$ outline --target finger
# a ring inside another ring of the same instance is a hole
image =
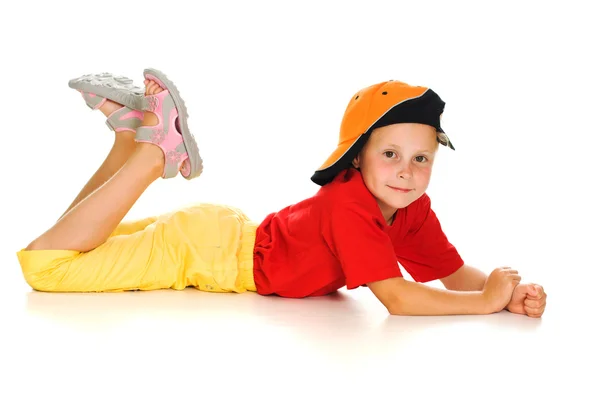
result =
[[[538,293],[543,293],[545,292],[544,288],[540,285],[536,284],[534,284],[534,286],[536,289]]]
[[[542,292],[543,294],[544,290],[544,289],[541,285],[535,284],[534,286],[537,288],[538,292]]]
[[[541,301],[542,300],[532,299],[527,299],[527,297],[524,301],[524,306],[526,306],[532,308],[538,308],[542,306],[543,305]]]
[[[534,313],[539,313],[540,309],[539,307],[531,307],[533,306],[524,305],[524,309],[527,313],[536,314]]]
[[[531,304],[531,306],[536,307],[546,307],[546,298],[542,297],[541,299],[534,298],[536,299],[531,298],[531,299],[526,297],[524,302],[522,303],[525,304]]]
[[[542,315],[542,313],[538,313],[540,314],[525,314],[529,317],[534,318],[540,318]]]
[[[538,296],[541,297],[545,298],[546,296],[546,294],[544,288],[540,285],[535,285],[537,289]]]
[[[536,318],[540,318],[543,314],[543,310],[542,312],[534,313],[527,313],[525,314],[529,317]]]
[[[525,288],[525,294],[530,297],[538,295],[534,284],[527,284]]]
[[[545,307],[534,308],[526,306],[524,306],[524,310],[527,314],[528,315],[540,315],[544,313]]]
[[[533,295],[529,294],[529,292],[527,293],[527,297],[531,299],[546,299],[547,294],[544,292],[537,291],[535,295]]]

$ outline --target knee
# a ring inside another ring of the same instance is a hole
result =
[[[65,273],[64,269],[60,266],[45,268],[37,268],[37,266],[31,265],[23,265],[22,270],[23,276],[27,284],[33,289],[37,291],[48,292],[53,292],[58,291],[58,287]]]
[[[68,270],[68,259],[64,257],[55,258],[53,255],[43,251],[31,251],[34,250],[43,250],[48,249],[47,245],[41,241],[35,240],[26,247],[17,253],[23,276],[28,285],[33,289],[37,291],[57,291],[57,287],[59,286]]]
[[[24,250],[28,251],[33,250],[46,250],[50,249],[49,245],[43,241],[38,238],[31,242]]]
[[[47,292],[52,292],[51,288],[48,288],[48,284],[47,286],[44,281],[41,280],[36,277],[29,274],[24,274],[24,278],[27,283],[32,289],[36,291]]]

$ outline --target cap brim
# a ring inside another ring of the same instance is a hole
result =
[[[338,146],[327,159],[323,164],[317,171],[324,170],[332,166],[344,156],[360,138],[360,136],[354,140],[339,144]]]
[[[316,171],[311,178],[313,182],[321,186],[332,181],[341,171],[350,167],[353,159],[354,159],[368,139],[370,132],[369,133],[360,135],[357,139],[352,142],[341,143],[328,158],[324,164]]]

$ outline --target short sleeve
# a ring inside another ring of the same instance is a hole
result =
[[[346,279],[346,285],[348,289],[353,289],[368,283],[402,276],[391,239],[375,216],[359,203],[347,203],[342,205],[336,205],[331,213],[330,222],[325,229],[326,239],[334,255],[339,261]]]
[[[442,229],[440,222],[432,209],[429,197],[424,193],[425,197],[419,206],[413,225],[400,243],[395,243],[396,252],[398,260],[410,275],[418,282],[426,282],[447,277],[464,265],[463,260],[454,246],[449,241]]]

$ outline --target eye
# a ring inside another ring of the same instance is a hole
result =
[[[393,158],[395,155],[396,154],[392,151],[387,151],[385,153],[384,151],[384,155],[387,157],[385,158]]]
[[[426,162],[424,161],[428,159],[424,156],[418,156],[415,158],[419,159],[417,158],[422,158],[425,160],[423,161],[421,162]]]

